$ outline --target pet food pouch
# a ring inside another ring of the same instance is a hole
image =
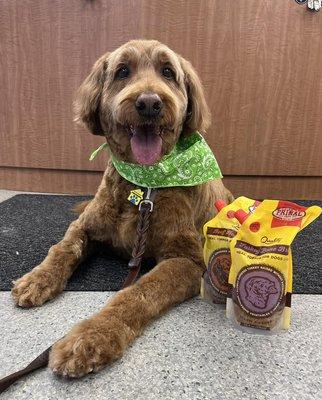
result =
[[[221,199],[215,203],[218,213],[214,218],[205,224],[203,230],[205,238],[204,251],[204,258],[207,269],[201,281],[201,297],[212,303],[226,304],[228,290],[228,277],[231,263],[230,250],[230,243],[238,231],[240,224],[234,216],[235,211],[241,208],[247,213],[253,211],[259,202],[253,200],[245,197],[239,197],[233,203],[226,205]]]
[[[290,246],[298,232],[304,228],[320,215],[322,209],[317,206],[306,208],[287,201],[264,200],[253,213],[246,218],[231,243],[231,252],[232,264],[229,276],[229,283],[231,287],[231,298],[227,299],[227,317],[244,330],[253,332],[266,333],[275,333],[283,329],[287,330],[290,326],[292,281],[292,255]],[[238,211],[234,215],[238,217]]]

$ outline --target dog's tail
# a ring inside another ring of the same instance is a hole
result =
[[[83,212],[91,201],[92,200],[86,200],[79,203],[78,203],[72,208],[72,212],[73,212],[78,215],[82,214]]]

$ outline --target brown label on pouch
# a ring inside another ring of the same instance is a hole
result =
[[[231,259],[230,250],[227,248],[223,248],[217,250],[213,252],[209,260],[208,265],[208,270],[210,281],[213,287],[221,294],[226,296],[228,292],[228,280],[229,272],[231,264]]]
[[[237,233],[235,230],[231,229],[222,228],[212,227],[208,227],[206,233],[209,235],[214,235],[226,237],[233,238],[236,234]]]
[[[255,246],[248,243],[244,241],[238,240],[237,241],[235,247],[245,251],[251,254],[258,256],[269,253],[285,255],[288,255],[289,250],[289,246],[285,245],[262,246]]]

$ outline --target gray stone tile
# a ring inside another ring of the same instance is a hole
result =
[[[0,202],[2,202],[14,196],[19,193],[20,193],[20,192],[5,190],[0,190]]]
[[[0,202],[7,200],[12,197],[18,194],[47,194],[54,195],[57,193],[48,193],[30,192],[25,192],[8,190],[0,189]]]
[[[279,399],[284,400],[297,399],[306,400],[319,398],[318,393],[321,389],[318,372],[321,361],[321,314],[322,296],[310,295],[295,295],[293,299],[293,320],[291,331],[275,336],[250,335],[234,329],[226,319],[222,307],[215,308],[199,299],[195,299],[182,304],[152,323],[126,353],[123,358],[99,373],[90,375],[80,380],[67,380],[55,377],[48,369],[37,372],[14,385],[1,396],[1,400],[39,399],[43,400],[70,399],[105,399],[167,400],[216,399],[224,400],[249,399]],[[77,321],[94,313],[105,303],[111,292],[65,292],[62,296],[40,308],[25,310],[14,308],[9,292],[0,292],[0,338],[0,377],[22,367],[62,335]]]

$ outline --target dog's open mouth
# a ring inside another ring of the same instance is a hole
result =
[[[160,126],[153,124],[143,124],[145,125],[132,126],[132,124],[129,128],[131,138],[130,142],[133,155],[135,159],[139,164],[146,165],[152,165],[159,161],[161,155],[162,147],[161,129]]]

